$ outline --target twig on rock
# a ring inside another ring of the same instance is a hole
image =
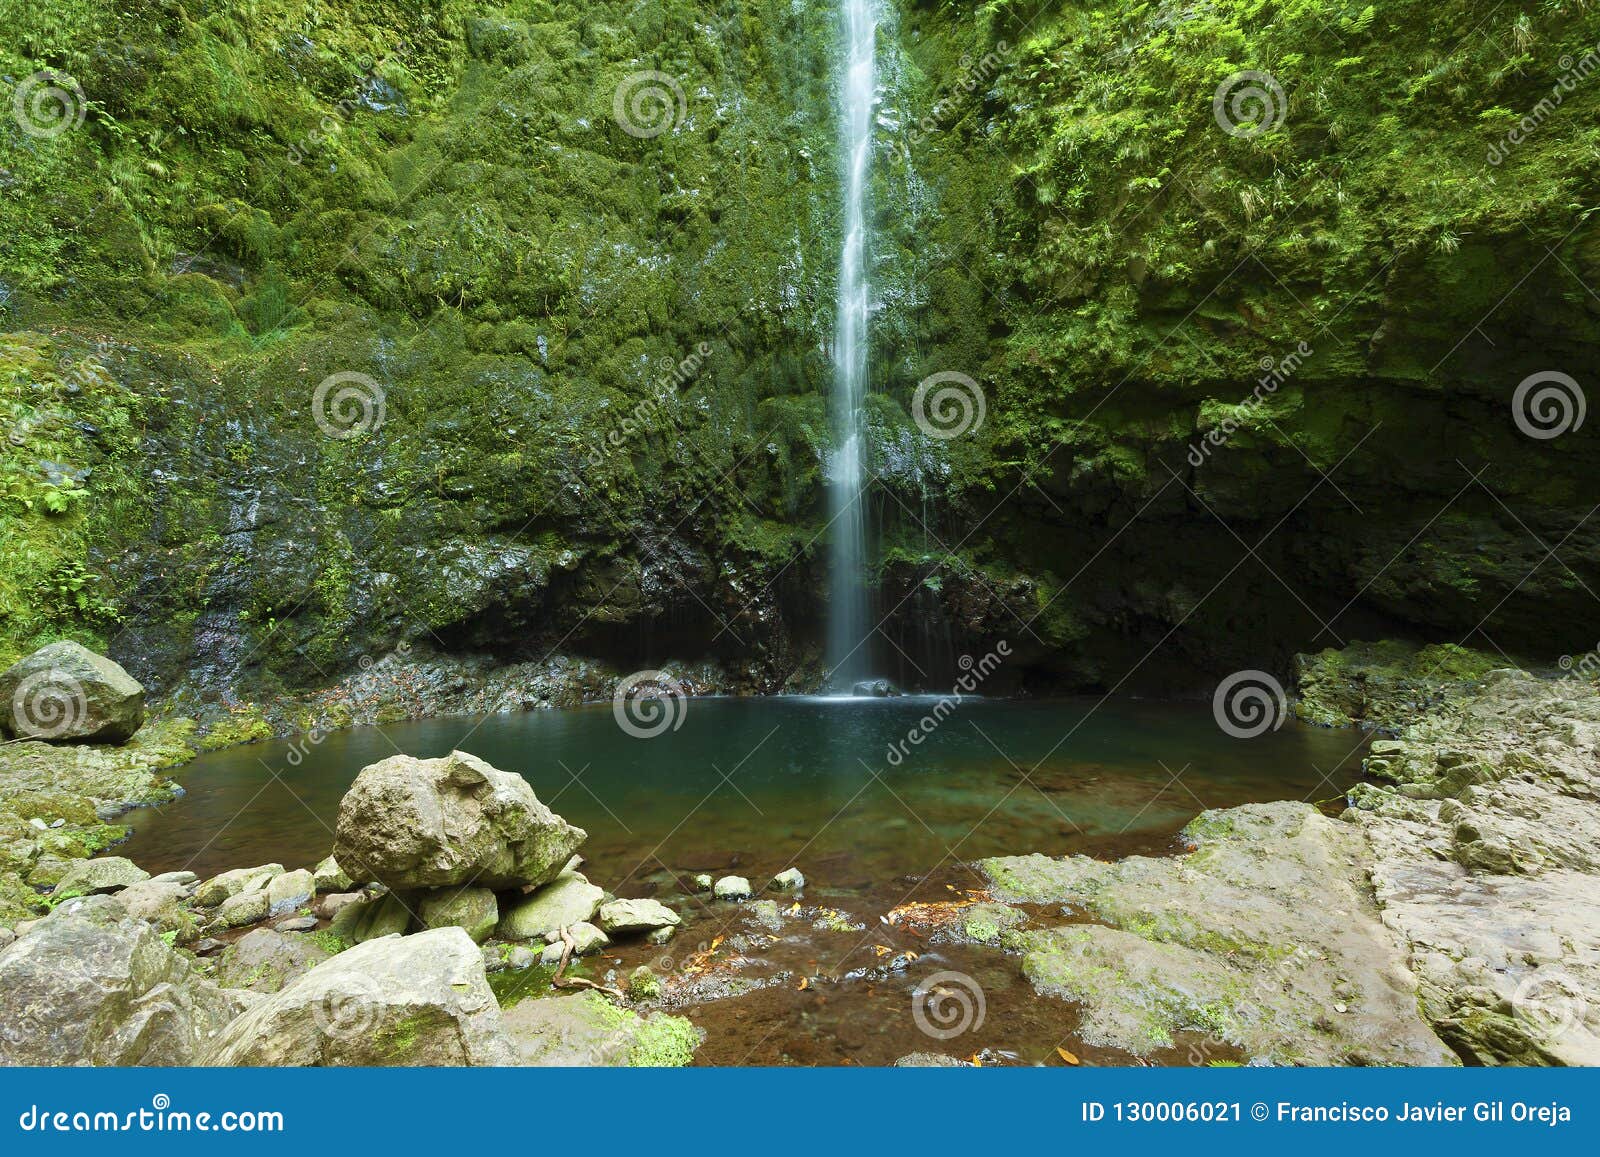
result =
[[[559,931],[563,946],[563,952],[555,974],[551,981],[553,987],[579,988],[595,990],[614,996],[619,1000],[625,999],[624,994],[617,988],[601,985],[581,977],[566,977],[564,974],[575,948],[575,943],[568,926],[563,926]]]

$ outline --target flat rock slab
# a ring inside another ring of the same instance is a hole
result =
[[[595,922],[602,931],[614,935],[624,935],[647,932],[678,925],[681,919],[678,914],[657,901],[648,899],[614,900],[600,906]]]
[[[981,862],[1002,898],[1055,905],[1091,923],[1032,933],[1002,933],[1002,942],[1024,950],[1023,971],[1039,990],[1083,1004],[1085,1039],[1142,1055],[1172,1045],[1175,1032],[1196,1033],[1264,1062],[1302,1064],[1453,1064],[1457,1059],[1422,1019],[1404,942],[1382,922],[1364,873],[1371,854],[1359,829],[1325,817],[1306,804],[1279,803],[1205,812],[1184,831],[1195,852],[1172,858],[1134,857],[1111,863],[1086,858],[1008,857]]]
[[[94,893],[117,891],[150,878],[148,874],[127,858],[114,856],[74,861],[57,882],[56,892],[63,895],[72,894],[86,895]]]
[[[1405,729],[1370,757],[1394,788],[1356,787],[1344,818],[1363,831],[1374,853],[1371,876],[1385,921],[1408,941],[1424,1013],[1459,1054],[1477,1064],[1600,1065],[1600,813],[1600,690],[1585,679],[1539,680],[1515,670],[1492,671],[1472,693],[1442,706]]]

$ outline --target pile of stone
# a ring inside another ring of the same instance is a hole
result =
[[[540,943],[546,962],[560,958],[565,928],[579,954],[604,948],[613,936],[670,936],[680,916],[654,900],[616,900],[580,873],[577,851],[587,834],[544,806],[521,776],[499,770],[468,753],[456,752],[429,761],[400,754],[363,769],[340,805],[333,858],[349,874],[374,883],[376,894],[343,907],[333,917],[333,930],[351,944],[394,932],[460,927],[478,944],[494,939],[515,944]]]
[[[619,936],[670,936],[680,917],[654,900],[618,900],[580,874],[576,850],[587,835],[542,805],[524,780],[463,752],[432,760],[397,756],[364,769],[340,806],[333,856],[314,869],[287,871],[279,863],[232,870],[202,881],[188,871],[152,877],[121,856],[76,863],[56,890],[53,912],[0,937],[0,1064],[310,1065],[315,1064],[684,1064],[699,1042],[699,1032],[683,1018],[611,1006],[599,994],[525,1001],[504,1014],[486,980],[487,967],[557,961],[567,947],[592,952]],[[494,952],[480,946],[492,937],[511,943]],[[325,919],[334,935],[295,935],[319,928]],[[635,1000],[654,992],[645,977]]]

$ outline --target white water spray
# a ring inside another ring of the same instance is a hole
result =
[[[835,353],[834,412],[835,457],[830,479],[831,520],[830,599],[827,656],[830,685],[844,690],[866,675],[869,659],[865,582],[864,439],[863,401],[868,385],[868,323],[870,290],[867,273],[867,204],[876,84],[875,44],[877,21],[872,0],[842,0],[845,44],[845,71],[841,94],[841,146],[845,168],[843,238],[839,269]]]

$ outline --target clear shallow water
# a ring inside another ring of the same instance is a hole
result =
[[[668,1004],[705,1031],[696,1064],[879,1065],[920,1050],[997,1064],[1060,1064],[1058,1045],[1090,1064],[1195,1063],[1194,1056],[1234,1059],[1227,1046],[1182,1033],[1171,1048],[1141,1059],[1081,1040],[1077,1006],[1034,993],[1012,956],[889,916],[909,901],[939,906],[984,896],[972,859],[1003,853],[1162,853],[1181,826],[1204,808],[1286,798],[1325,800],[1340,795],[1357,777],[1364,737],[1290,723],[1253,741],[1222,734],[1204,703],[966,700],[897,766],[886,758],[937,700],[691,699],[679,729],[645,740],[624,733],[607,704],[578,710],[432,720],[336,733],[310,748],[304,740],[253,745],[208,755],[179,772],[189,794],[169,807],[130,813],[135,835],[121,851],[152,872],[186,867],[203,874],[271,861],[309,867],[330,851],[338,801],[361,767],[396,752],[435,757],[459,746],[526,777],[544,801],[588,831],[586,874],[618,895],[659,897],[684,919],[666,947],[624,940],[575,965],[581,974],[615,985],[644,962],[662,978]],[[809,880],[800,897],[782,896],[776,920],[754,905],[717,903],[692,888],[691,873],[744,874],[758,887],[793,862]],[[984,1015],[956,1037],[931,1038],[917,1019],[924,986],[955,972],[980,995]],[[502,1000],[548,987],[547,970],[497,975]],[[1031,926],[1054,926],[1079,917],[1051,906],[1027,910]]]
[[[428,720],[337,732],[310,747],[304,739],[251,745],[204,756],[178,772],[188,794],[168,807],[130,812],[134,835],[121,851],[151,871],[188,868],[203,874],[270,861],[307,867],[329,853],[338,801],[362,766],[399,752],[432,758],[459,746],[527,779],[544,802],[591,833],[584,850],[592,877],[620,894],[642,893],[654,872],[736,871],[757,882],[795,861],[815,883],[847,891],[988,855],[1040,852],[1159,850],[1201,809],[1283,798],[1320,800],[1337,796],[1356,779],[1363,743],[1356,733],[1304,727],[1292,721],[1255,740],[1234,740],[1218,729],[1206,704],[1145,701],[965,701],[895,767],[887,755],[932,708],[935,699],[832,700],[796,698],[690,700],[678,730],[639,739],[620,729],[608,704],[574,710]]]

